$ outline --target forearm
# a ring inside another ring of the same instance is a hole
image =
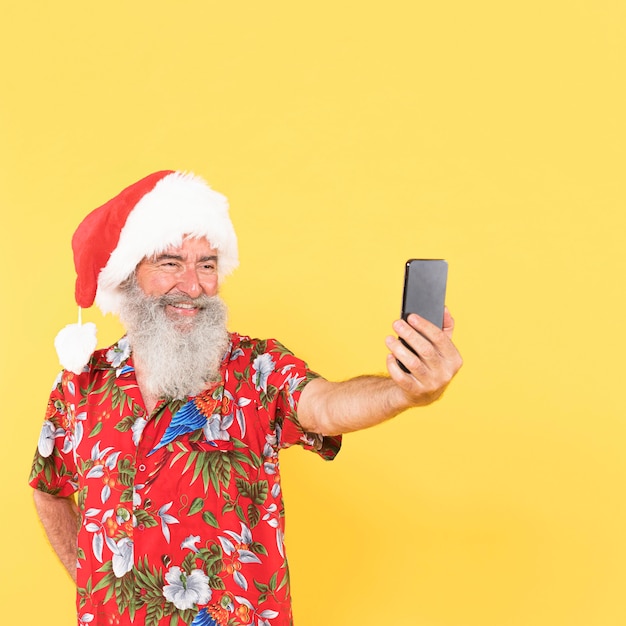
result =
[[[78,509],[72,497],[62,497],[54,496],[36,489],[34,495],[35,506],[49,541],[56,554],[72,578],[76,583],[77,541],[79,518]]]
[[[342,382],[331,382],[321,378],[311,381],[303,391],[303,397],[299,405],[298,418],[303,428],[309,432],[315,432],[326,435],[336,435],[356,431],[376,425],[397,415],[411,406],[391,378],[384,376],[361,376]]]
[[[438,400],[463,363],[451,339],[454,322],[446,309],[443,330],[412,314],[407,321],[397,320],[393,326],[399,337],[387,337],[386,342],[389,352],[386,363],[389,376],[362,376],[343,382],[335,383],[319,378],[308,383],[303,390],[298,407],[298,416],[300,423],[305,430],[325,435],[335,435],[354,431],[373,426],[393,417],[411,407],[424,406]],[[409,371],[404,371],[397,362],[402,361]]]

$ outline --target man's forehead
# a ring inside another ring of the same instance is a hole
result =
[[[213,247],[211,243],[204,237],[185,236],[180,244],[174,244],[147,257],[143,260],[149,259],[148,258],[152,260],[164,256],[185,258],[192,257],[199,258],[218,257],[218,249]]]

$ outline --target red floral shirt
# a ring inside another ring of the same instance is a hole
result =
[[[30,479],[32,487],[63,497],[76,493],[82,520],[78,536],[77,624],[90,626],[139,624],[152,626],[192,624],[196,626],[286,626],[292,623],[289,578],[284,546],[284,512],[279,473],[278,450],[297,443],[331,460],[339,450],[341,438],[306,434],[299,425],[296,409],[301,390],[316,375],[276,340],[259,340],[232,334],[230,348],[222,363],[222,380],[189,401],[160,401],[151,415],[147,415],[136,380],[128,343],[125,338],[109,349],[97,351],[83,373],[62,372],[52,391]]]

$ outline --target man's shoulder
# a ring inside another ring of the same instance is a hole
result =
[[[97,370],[106,369],[111,369],[118,370],[125,367],[130,360],[131,354],[130,344],[127,337],[125,335],[115,343],[107,347],[94,351],[89,362],[89,368]]]
[[[274,338],[258,338],[234,332],[230,332],[231,342],[231,358],[237,358],[237,355],[249,354],[256,357],[267,352],[293,354],[280,341]]]
[[[78,376],[89,376],[96,372],[104,370],[113,370],[119,372],[132,365],[130,345],[125,335],[115,343],[107,347],[96,349],[92,354],[88,362]]]

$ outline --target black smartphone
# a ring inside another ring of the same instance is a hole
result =
[[[412,259],[406,262],[402,307],[401,316],[405,321],[411,313],[415,313],[441,328],[443,327],[443,322],[448,269],[448,264],[446,260],[438,259]],[[398,360],[399,364],[404,371],[408,372],[407,368]]]

